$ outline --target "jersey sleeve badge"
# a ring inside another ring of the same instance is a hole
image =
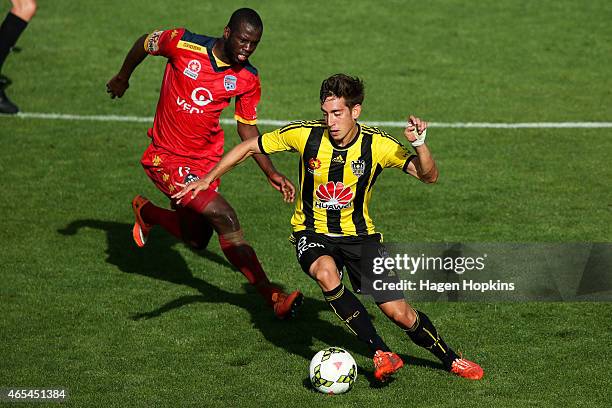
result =
[[[159,42],[163,31],[154,31],[147,37],[146,44],[146,51],[153,54],[159,51]]]

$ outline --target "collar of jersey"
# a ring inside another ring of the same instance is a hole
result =
[[[339,150],[346,150],[348,149],[355,144],[360,137],[361,135],[361,126],[357,122],[358,130],[355,136],[351,142],[345,146],[338,146],[333,139],[329,134],[329,130],[327,130],[327,135],[330,142],[334,149]]]
[[[208,54],[210,62],[212,66],[216,73],[217,72],[224,71],[232,67],[230,66],[232,65],[227,64],[218,58],[214,54],[213,52],[214,44],[216,44],[216,40],[212,47],[208,48],[207,49]]]

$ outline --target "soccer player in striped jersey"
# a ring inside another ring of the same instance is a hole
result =
[[[209,172],[222,157],[224,142],[224,133],[219,120],[222,110],[234,99],[238,135],[244,140],[251,138],[256,141],[258,136],[256,107],[260,99],[260,83],[257,70],[250,64],[249,57],[255,50],[262,36],[263,24],[259,15],[253,9],[243,8],[233,13],[220,39],[193,33],[184,28],[155,31],[138,39],[128,53],[120,70],[107,84],[107,92],[113,97],[122,97],[129,86],[129,80],[135,68],[149,55],[166,57],[167,62],[153,124],[148,133],[151,143],[142,156],[141,162],[148,176],[160,191],[169,197],[180,189],[180,184],[200,178]],[[139,247],[145,246],[151,227],[159,225],[176,237],[196,249],[206,248],[214,230],[217,232],[221,248],[225,256],[247,279],[273,308],[275,315],[282,319],[292,317],[303,296],[298,290],[286,295],[279,287],[270,283],[253,249],[245,239],[234,209],[218,192],[219,179],[211,188],[179,204],[171,199],[172,209],[160,208],[139,194],[133,199],[132,206],[136,221],[133,228],[133,238]],[[270,160],[263,155],[257,155],[255,159],[274,188],[281,192],[285,201],[292,201],[296,189],[283,175],[276,171]]]
[[[363,83],[359,79],[338,73],[323,81],[320,92],[320,102],[324,120],[294,122],[284,127],[263,135],[257,140],[246,140],[228,153],[209,174],[202,179],[188,184],[173,197],[180,200],[207,189],[219,177],[245,158],[257,153],[269,154],[281,151],[294,151],[300,153],[300,192],[292,220],[293,230],[292,238],[295,245],[297,258],[303,270],[318,283],[328,304],[353,333],[368,345],[372,351],[376,378],[383,381],[403,366],[401,358],[388,347],[377,333],[363,304],[342,284],[342,269],[346,268],[354,291],[372,295],[382,312],[406,333],[413,342],[431,352],[442,361],[446,369],[460,376],[471,379],[482,379],[483,371],[479,365],[459,356],[445,343],[426,314],[411,307],[406,301],[402,291],[385,291],[378,293],[364,283],[370,271],[362,271],[366,245],[382,255],[386,252],[367,210],[376,179],[384,168],[397,168],[426,183],[435,183],[438,177],[438,170],[425,140],[427,123],[412,115],[403,134],[414,149],[407,149],[397,140],[379,129],[358,124],[364,97]]]

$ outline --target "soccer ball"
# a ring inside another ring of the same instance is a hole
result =
[[[351,354],[342,348],[334,347],[330,347],[320,351],[312,358],[309,369],[309,377],[314,388],[320,392],[327,394],[341,394],[349,391],[352,387],[357,377],[357,366],[355,361]]]

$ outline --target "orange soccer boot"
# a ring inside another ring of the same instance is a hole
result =
[[[143,206],[150,202],[144,196],[136,195],[132,201],[132,207],[135,217],[135,223],[133,227],[133,238],[138,247],[143,247],[146,243],[148,236],[152,226],[144,222],[141,216],[140,212]]]
[[[279,319],[283,320],[295,317],[297,309],[302,304],[303,300],[303,294],[297,290],[288,295],[283,292],[275,292],[272,296],[273,305],[274,313]]]
[[[373,358],[375,370],[374,375],[376,379],[382,382],[386,381],[388,377],[398,371],[404,364],[402,360],[396,353],[390,352],[384,352],[381,350],[377,350]]]
[[[483,369],[477,364],[468,360],[462,358],[458,358],[453,361],[451,368],[451,372],[456,374],[461,377],[473,380],[478,380],[482,378],[484,374]]]

